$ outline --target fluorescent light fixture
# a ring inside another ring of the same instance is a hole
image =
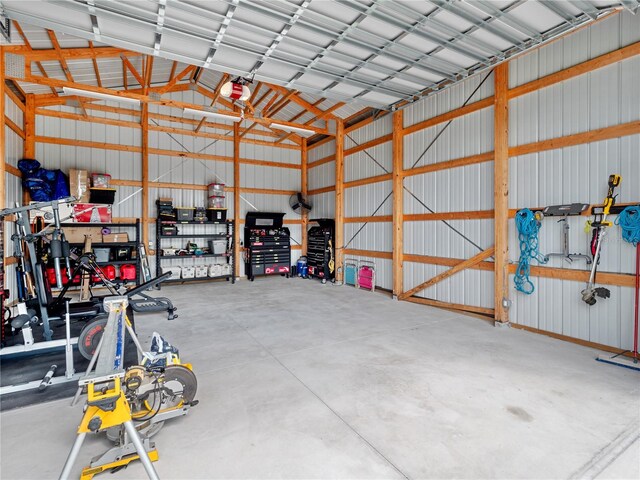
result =
[[[307,134],[313,134],[318,133],[314,130],[312,130],[294,126],[276,123],[271,123],[271,125],[269,126],[276,128],[291,132],[297,132]]]
[[[244,119],[241,116],[231,115],[215,112],[210,111],[193,109],[189,108],[184,108],[184,113],[189,114],[196,116],[216,118],[220,119],[229,120],[235,122],[239,122]]]
[[[79,89],[64,86],[63,90],[66,95],[75,95],[93,98],[118,102],[130,103],[131,104],[140,105],[140,100],[121,96],[102,93]]]

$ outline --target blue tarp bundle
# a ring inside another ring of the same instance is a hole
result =
[[[49,170],[42,168],[39,162],[34,159],[23,159],[18,162],[18,167],[23,175],[23,179],[22,183],[23,187],[29,191],[32,200],[40,202],[44,202],[58,199],[70,196],[67,177],[63,174],[61,170]]]

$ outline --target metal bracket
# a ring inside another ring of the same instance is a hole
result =
[[[5,20],[6,24],[2,22],[0,22],[0,32],[7,42],[11,43],[11,19],[7,18],[5,18]]]

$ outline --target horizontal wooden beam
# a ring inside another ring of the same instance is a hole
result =
[[[550,150],[558,149],[588,143],[637,134],[640,133],[640,121],[634,121],[628,123],[607,127],[561,137],[550,139],[509,148],[509,156],[513,157]]]
[[[445,257],[411,254],[404,253],[404,260],[405,262],[435,265],[452,267],[464,261],[464,259]],[[473,269],[487,271],[494,271],[494,266],[493,262],[486,261],[482,261],[468,268]]]
[[[406,177],[438,171],[451,169],[470,165],[492,161],[493,159],[494,151],[479,154],[431,164],[406,170],[403,171],[403,176]]]
[[[331,163],[329,162],[335,161],[335,154],[334,156],[333,154],[326,157],[320,159],[313,162],[309,162],[308,164],[308,168],[313,168],[322,165],[326,163]]]
[[[361,151],[378,146],[385,143],[392,141],[392,134],[389,134],[364,143],[353,147],[348,149],[345,149],[344,154],[346,156],[352,155]]]
[[[153,96],[142,93],[132,90],[116,90],[78,83],[67,80],[63,80],[29,74],[30,68],[30,63],[25,66],[25,73],[24,78],[20,77],[7,77],[15,80],[58,88],[70,87],[96,93],[106,94],[118,97],[137,100],[141,102],[179,109],[189,108],[204,111],[204,106],[158,97],[173,87],[172,82],[160,88],[149,89]],[[246,119],[268,127],[275,122],[293,126],[312,130],[319,134],[332,135],[327,129],[320,128],[310,125],[302,125],[265,117],[244,116],[245,120]],[[218,112],[232,116],[241,117],[240,113],[231,110]],[[184,69],[176,78],[183,74],[190,71],[191,66]],[[176,86],[184,89],[189,88],[189,84]]]
[[[98,47],[90,48],[87,47],[83,48],[65,48],[60,50],[66,60],[73,60],[99,58],[120,57],[123,53],[129,57],[143,55],[140,53],[114,47]],[[4,49],[9,53],[23,55],[26,61],[51,61],[58,60],[58,52],[54,49],[35,49],[31,50],[23,46],[5,46]]]
[[[590,271],[542,266],[530,266],[530,274],[537,277],[566,280],[585,283],[589,280]],[[601,284],[628,287],[635,287],[635,276],[630,274],[614,273],[597,271],[597,283]],[[515,264],[510,264],[508,270],[510,274],[515,274],[517,267]]]
[[[352,181],[343,183],[345,188],[353,188],[366,185],[387,181],[392,181],[392,173],[387,173],[389,174],[384,174],[376,176]]]
[[[307,194],[310,195],[316,195],[335,191],[335,185],[325,187],[311,190],[308,190]]]
[[[93,123],[124,127],[129,128],[140,129],[141,127],[139,122],[121,120],[92,116],[86,116],[79,114],[69,113],[71,112],[56,111],[40,107],[35,110],[36,115],[57,118]],[[90,109],[89,103],[85,107],[86,111]]]
[[[361,256],[373,258],[387,259],[392,260],[392,252],[387,252],[367,250],[353,249],[345,249],[344,252],[345,255]]]
[[[640,42],[635,43],[617,50],[607,53],[592,59],[560,71],[540,78],[516,87],[509,90],[508,95],[509,99],[516,98],[567,80],[624,60],[640,54]]]
[[[456,274],[481,262],[494,254],[494,248],[493,246],[475,255],[474,256],[459,263],[447,270],[416,286],[398,296],[402,300],[410,297],[421,291],[426,289]]]
[[[405,300],[414,303],[436,307],[475,313],[493,317],[495,312],[494,309],[467,305],[441,301],[419,297],[410,297],[403,300]]]
[[[392,215],[381,215],[379,216],[371,216],[349,217],[345,217],[344,220],[345,223],[381,223],[392,222]]]
[[[42,143],[91,148],[108,150],[127,151],[137,153],[142,151],[141,147],[108,143],[62,138],[52,137],[36,136],[35,143]],[[149,154],[177,157],[198,158],[196,159],[229,162],[233,162],[233,158],[219,155],[208,154],[149,148]],[[242,158],[239,162],[246,164],[269,167],[293,169],[300,169],[301,165],[269,161],[249,159]]]
[[[481,210],[477,211],[470,211],[450,212],[434,213],[412,214],[404,214],[404,222],[423,221],[457,220],[488,219],[492,219],[494,214],[493,210]]]
[[[480,110],[486,108],[493,106],[494,100],[493,96],[492,96],[473,103],[471,103],[465,106],[428,119],[410,126],[403,129],[403,134],[408,135],[437,125],[466,115]]]
[[[551,337],[552,338],[568,342],[586,347],[604,351],[616,354],[625,354],[625,356],[631,356],[629,351],[606,345],[572,337],[557,333],[511,322],[510,325],[513,328],[522,330]]]

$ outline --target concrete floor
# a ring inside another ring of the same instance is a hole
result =
[[[297,279],[261,278],[252,283],[173,286],[162,289],[179,307],[180,318],[170,323],[161,315],[137,315],[139,338],[146,344],[155,329],[181,349],[183,360],[192,362],[199,381],[198,404],[186,417],[169,422],[154,439],[161,458],[155,465],[160,478],[640,478],[640,374],[593,361],[597,351],[518,330],[494,327],[478,319],[438,309],[390,300],[388,296]],[[57,478],[74,438],[82,407],[70,408],[67,400],[1,413],[1,475],[2,479]],[[104,437],[92,436],[85,442],[77,470],[110,445]],[[106,478],[146,478],[140,463]]]

